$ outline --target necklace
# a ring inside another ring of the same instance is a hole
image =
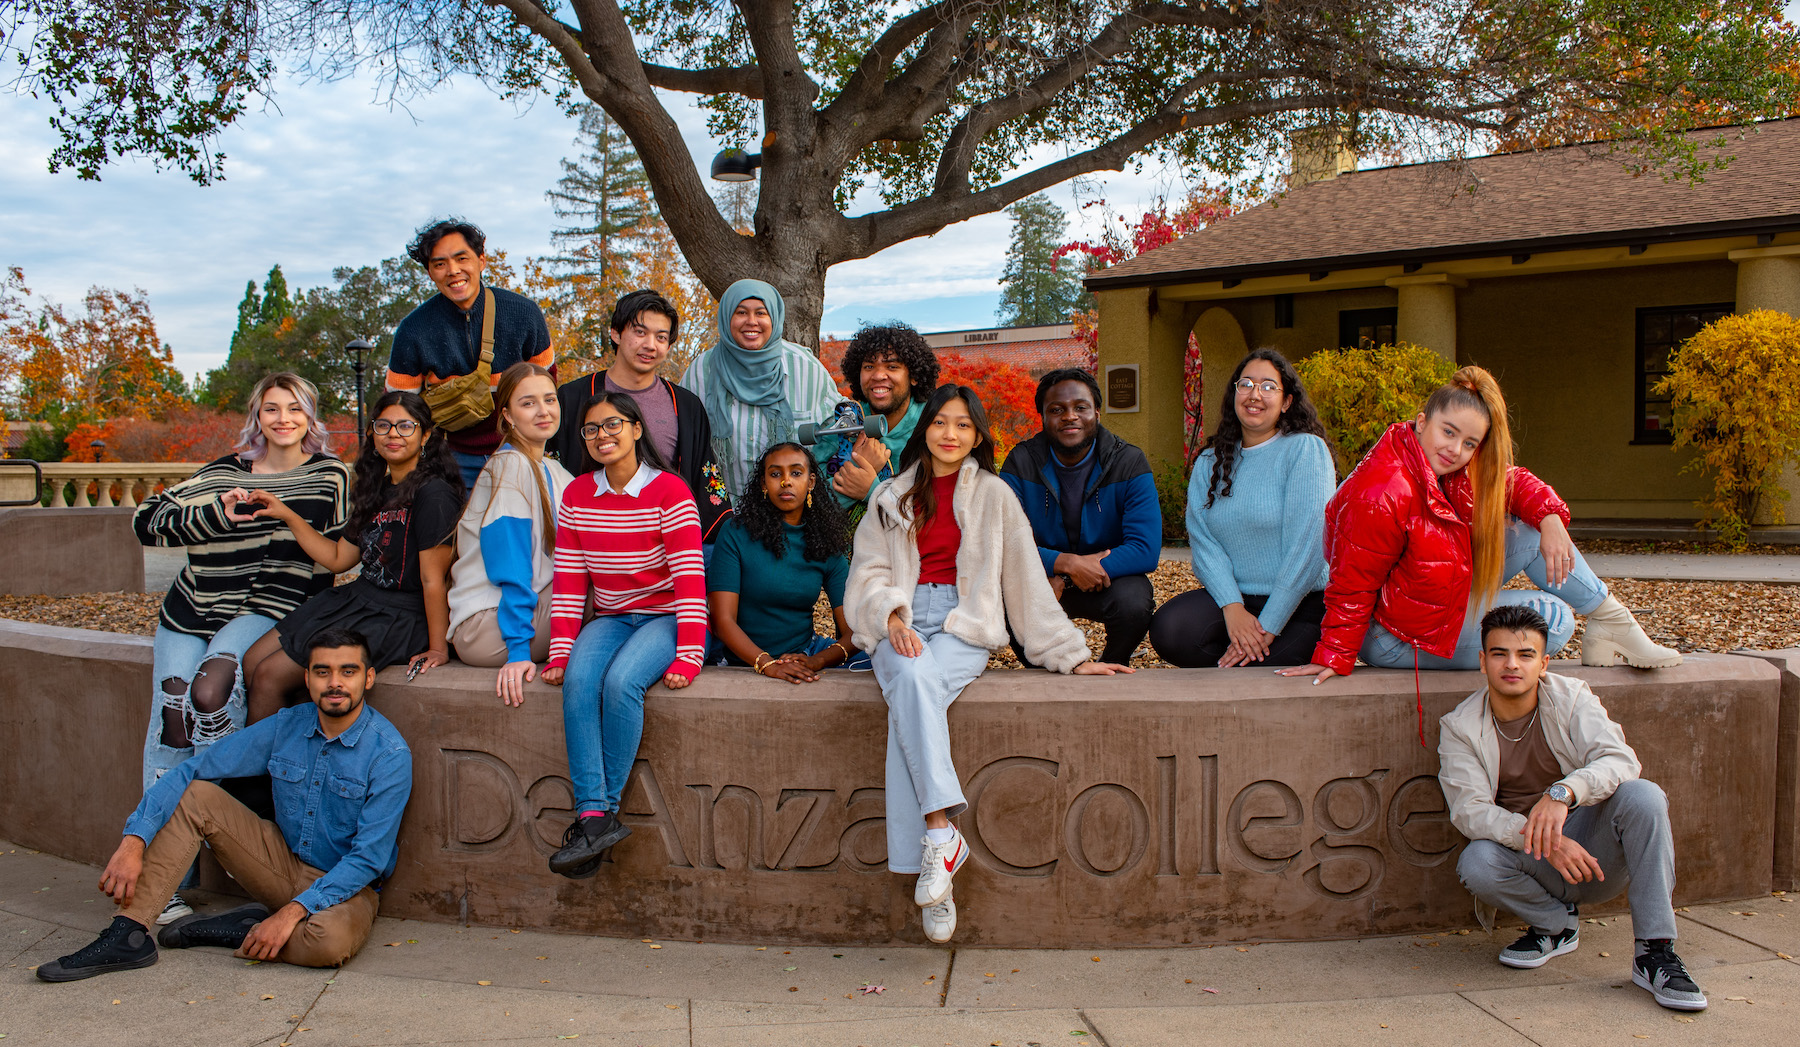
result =
[[[1507,736],[1499,728],[1497,718],[1494,719],[1494,724],[1497,734],[1503,739],[1515,744],[1521,742],[1527,735],[1535,723],[1538,710],[1534,708],[1531,718],[1518,737]]]

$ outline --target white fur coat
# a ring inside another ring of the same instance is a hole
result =
[[[971,645],[993,650],[1009,645],[1008,622],[1031,662],[1064,674],[1091,657],[1083,633],[1068,619],[1051,590],[1026,517],[1013,491],[996,475],[982,470],[971,457],[963,463],[954,486],[953,511],[962,535],[956,559],[958,606],[946,619],[945,631]],[[855,535],[853,556],[845,596],[845,614],[859,647],[871,651],[888,635],[888,616],[895,611],[910,625],[913,597],[920,573],[919,552],[902,499],[919,478],[922,462],[877,487]]]

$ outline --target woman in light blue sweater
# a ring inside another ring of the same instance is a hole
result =
[[[1251,352],[1235,369],[1221,408],[1221,422],[1194,466],[1188,492],[1187,523],[1195,575],[1204,587],[1170,599],[1154,616],[1148,637],[1163,660],[1181,667],[1237,666],[1254,662],[1280,666],[1307,664],[1320,634],[1327,570],[1322,548],[1323,511],[1337,483],[1323,428],[1291,364],[1276,350],[1264,348]]]

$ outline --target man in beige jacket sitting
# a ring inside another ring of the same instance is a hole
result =
[[[1547,672],[1545,619],[1527,605],[1494,607],[1482,620],[1482,667],[1489,683],[1440,720],[1439,777],[1454,826],[1470,840],[1458,863],[1459,878],[1481,903],[1510,911],[1530,924],[1522,936],[1498,955],[1502,965],[1531,969],[1578,947],[1577,905],[1605,901],[1627,889],[1636,943],[1631,978],[1665,1007],[1687,1011],[1703,1010],[1708,1002],[1672,949],[1677,927],[1672,906],[1673,848],[1666,796],[1657,785],[1640,777],[1640,763],[1618,726],[1583,680]]]

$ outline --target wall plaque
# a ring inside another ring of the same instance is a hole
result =
[[[1108,413],[1133,413],[1139,411],[1139,365],[1135,364],[1109,365],[1105,367],[1105,389],[1106,399],[1105,408]]]

